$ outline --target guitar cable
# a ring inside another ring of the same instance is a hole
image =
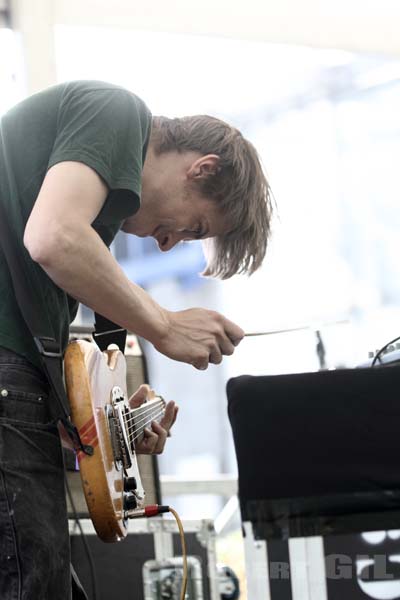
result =
[[[399,336],[388,342],[383,346],[382,346],[376,354],[370,366],[370,367],[374,367],[379,359],[379,364],[384,364],[381,358],[381,357],[385,352],[389,346],[396,342],[400,339],[400,336]]]
[[[188,575],[187,554],[184,530],[182,522],[177,512],[172,507],[165,505],[156,505],[148,505],[143,508],[127,511],[128,518],[149,518],[169,512],[173,515],[176,521],[180,537],[182,553],[182,561],[183,565],[182,582],[180,600],[185,600],[188,580]],[[67,478],[65,476],[65,483],[68,496],[74,515],[76,524],[80,532],[82,541],[86,552],[90,568],[92,593],[93,595],[93,600],[97,600],[97,582],[95,572],[95,567],[92,555],[76,509]]]
[[[180,536],[182,552],[183,567],[183,571],[181,593],[180,600],[185,600],[187,586],[188,576],[187,557],[186,546],[183,527],[182,522],[177,512],[173,508],[169,507],[169,511],[174,517],[177,523],[178,528]]]
[[[173,515],[176,521],[180,537],[182,553],[182,561],[183,565],[182,582],[180,600],[185,600],[188,580],[188,575],[187,554],[184,530],[182,522],[177,512],[172,507],[165,505],[148,505],[143,508],[130,510],[127,514],[128,518],[149,518],[169,512]],[[67,478],[65,476],[65,483],[68,496],[74,515],[76,524],[81,534],[81,539],[85,549],[90,567],[91,581],[93,600],[97,600],[97,582],[95,572],[95,567],[92,555],[76,509]]]
[[[135,509],[128,511],[127,516],[130,518],[148,518],[169,512],[174,516],[177,524],[180,537],[182,552],[183,571],[182,578],[182,583],[180,596],[180,600],[185,600],[188,578],[187,553],[186,549],[185,536],[182,522],[177,512],[172,507],[165,505],[149,505],[139,509]]]

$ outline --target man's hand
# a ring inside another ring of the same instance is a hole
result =
[[[178,411],[178,407],[173,401],[169,401],[165,408],[165,413],[162,419],[159,423],[155,421],[151,423],[151,428],[144,428],[144,438],[134,446],[138,454],[159,454],[163,452],[166,440],[170,435],[170,430],[176,419]],[[156,393],[146,384],[142,384],[129,400],[129,404],[131,408],[136,408],[140,406],[145,402],[154,398]]]
[[[176,312],[166,312],[169,325],[165,334],[158,340],[154,344],[157,350],[169,357],[176,360],[188,363],[201,370],[207,369],[209,363],[218,364],[222,361],[223,355],[232,355],[235,348],[243,338],[244,332],[240,327],[217,312],[199,308],[194,308]]]

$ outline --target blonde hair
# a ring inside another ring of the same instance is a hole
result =
[[[204,115],[179,118],[153,117],[151,143],[155,152],[159,154],[171,151],[197,151],[203,155],[214,154],[219,157],[217,172],[198,182],[201,194],[217,202],[220,212],[229,222],[229,233],[222,235],[211,240],[212,249],[203,275],[226,279],[238,273],[251,274],[259,268],[264,258],[271,231],[272,204],[270,187],[263,171],[257,151],[251,143],[243,137],[239,130],[216,118]]]

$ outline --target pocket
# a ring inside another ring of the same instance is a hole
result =
[[[49,396],[35,392],[29,392],[18,389],[14,389],[10,386],[6,387],[0,383],[0,419],[3,419],[34,424],[45,424],[49,422],[50,418],[48,407]]]
[[[0,389],[4,388],[6,389],[10,388],[17,391],[21,391],[36,394],[39,396],[44,395],[48,395],[49,389],[49,385],[44,376],[36,369],[25,364],[0,363]]]

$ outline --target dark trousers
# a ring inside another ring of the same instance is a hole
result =
[[[0,347],[0,600],[67,600],[86,597],[71,591],[70,553],[64,481],[64,469],[61,445],[56,425],[51,422],[48,409],[49,387],[39,371],[23,358]]]

